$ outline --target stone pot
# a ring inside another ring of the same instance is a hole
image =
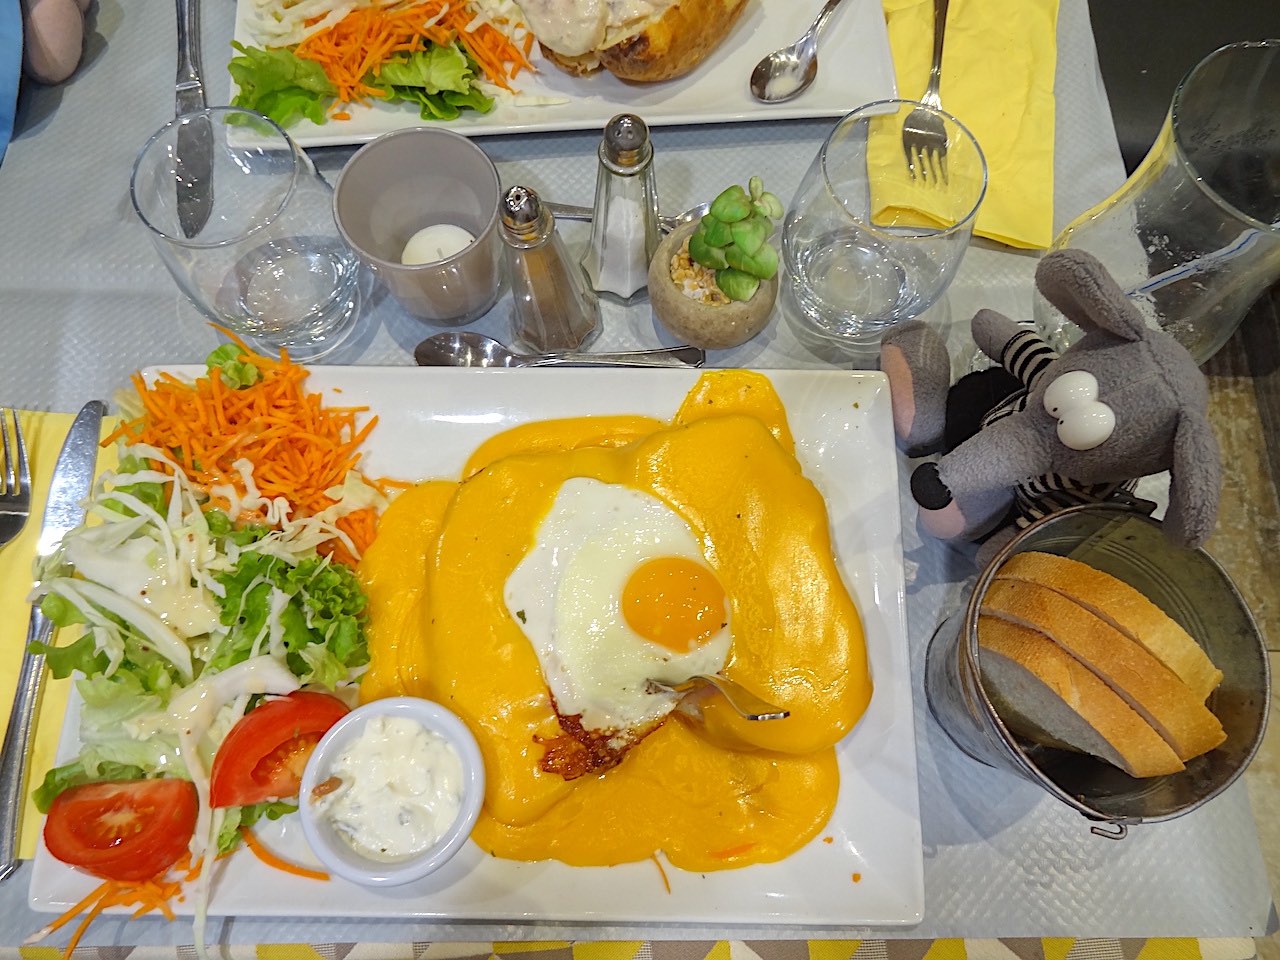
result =
[[[656,250],[648,271],[648,293],[654,314],[661,324],[674,336],[692,345],[706,349],[724,349],[740,345],[759,333],[768,323],[776,300],[778,285],[778,276],[762,282],[750,301],[732,301],[727,304],[706,304],[687,298],[670,278],[670,259],[697,227],[698,222],[681,225],[666,236]]]

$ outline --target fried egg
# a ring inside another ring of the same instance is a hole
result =
[[[610,746],[617,750],[645,735],[675,707],[675,695],[655,691],[647,680],[680,682],[695,674],[722,670],[731,644],[724,589],[706,562],[695,534],[686,521],[660,499],[639,490],[586,477],[566,479],[537,531],[535,543],[505,583],[505,604],[534,647],[559,714],[578,717],[583,728],[608,735]]]

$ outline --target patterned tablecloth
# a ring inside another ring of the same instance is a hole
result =
[[[1080,938],[966,939],[942,938],[934,940],[674,941],[454,942],[271,944],[224,947],[217,955],[225,960],[496,960],[521,955],[533,960],[1248,960],[1257,954],[1251,938],[1215,938],[1090,939]],[[81,960],[195,960],[193,948],[101,947],[77,949],[74,956]],[[23,960],[57,960],[61,951],[48,947],[23,947],[19,952]]]
[[[970,570],[959,556],[919,537],[906,487],[902,489],[909,645],[913,673],[925,884],[925,919],[915,927],[873,930],[620,927],[587,924],[482,926],[404,920],[358,921],[341,918],[215,919],[208,934],[219,955],[230,958],[468,958],[537,952],[548,960],[773,960],[879,958],[891,960],[1242,960],[1255,954],[1252,938],[1277,927],[1244,784],[1237,784],[1205,808],[1171,822],[1132,830],[1122,843],[1091,836],[1084,821],[1029,784],[980,766],[959,753],[928,716],[919,682],[927,640],[961,595]],[[217,338],[184,303],[129,211],[128,172],[137,147],[172,110],[173,12],[168,0],[98,0],[85,68],[61,88],[24,87],[17,130],[0,171],[0,222],[6,226],[0,275],[0,403],[72,412],[91,396],[107,398],[140,365],[199,361]],[[782,197],[789,197],[831,125],[829,120],[655,129],[655,160],[664,209],[678,210],[719,190],[726,170],[758,174]],[[1062,0],[1058,35],[1055,225],[1060,226],[1114,189],[1124,177],[1098,69],[1085,0]],[[557,201],[588,204],[593,192],[598,132],[484,138],[506,184],[525,183]],[[977,241],[955,282],[931,316],[963,339],[965,322],[980,306],[1029,317],[1035,257]],[[190,923],[103,917],[92,926],[77,954],[108,959],[193,957]],[[357,341],[331,359],[337,363],[407,365],[425,330],[386,298],[374,298]],[[782,322],[765,337],[711,357],[713,366],[847,368],[849,358],[827,356]],[[28,864],[0,887],[0,955],[54,960],[66,938],[63,930],[46,946],[18,946],[50,918],[27,908]],[[660,341],[646,308],[609,306],[599,349],[628,349]],[[203,21],[206,66],[224,64],[234,3],[209,0]],[[311,151],[321,171],[333,177],[353,151],[347,147]],[[474,329],[508,338],[509,303],[502,303]],[[564,235],[570,246],[585,246],[585,233],[568,223]],[[220,75],[210,81],[212,100],[225,96]],[[1211,939],[1146,939],[1156,935]]]

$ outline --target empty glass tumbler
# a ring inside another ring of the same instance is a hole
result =
[[[1200,363],[1208,359],[1228,340],[1255,299],[1280,276],[1280,40],[1233,43],[1211,53],[1184,77],[1177,89],[1157,141],[1133,175],[1114,194],[1067,225],[1052,248],[1079,248],[1093,254],[1104,264],[1150,322],[1174,336]],[[1042,298],[1036,302],[1037,323],[1063,347],[1079,335]]]
[[[337,232],[332,210],[332,190],[306,155],[279,126],[256,112],[218,107],[178,117],[160,129],[140,151],[134,166],[130,188],[134,210],[148,229],[162,259],[183,292],[204,315],[274,355],[284,348],[298,360],[316,360],[338,346],[352,330],[359,308],[358,261]]]
[[[813,160],[794,197],[783,224],[782,245],[789,297],[816,334],[855,347],[875,345],[888,327],[921,314],[941,297],[958,269],[972,235],[974,221],[986,189],[987,168],[981,149],[967,129],[951,115],[909,100],[884,100],[866,105],[841,118]],[[903,121],[917,109],[938,121],[946,140],[945,178],[917,176],[909,169],[903,147]]]

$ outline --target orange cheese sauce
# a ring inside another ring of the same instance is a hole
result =
[[[781,859],[817,836],[829,819],[840,786],[834,747],[863,714],[872,692],[860,618],[834,563],[824,500],[796,462],[784,408],[765,376],[737,371],[705,373],[670,424],[641,417],[584,418],[522,425],[482,444],[456,481],[433,480],[401,493],[383,516],[379,536],[361,563],[360,574],[369,592],[371,666],[361,685],[362,700],[407,693],[436,700],[456,711],[476,734],[486,762],[487,798],[472,839],[497,856],[523,860],[556,859],[574,865],[604,865],[648,859],[660,850],[678,868],[707,871]],[[743,721],[714,699],[705,705],[703,726],[673,715],[610,770],[568,781],[539,769],[544,742],[561,732],[535,650],[504,603],[505,581],[533,544],[561,484],[571,477],[589,477],[656,495],[690,524],[728,600],[732,641],[724,673],[792,712],[787,719],[762,723]]]

